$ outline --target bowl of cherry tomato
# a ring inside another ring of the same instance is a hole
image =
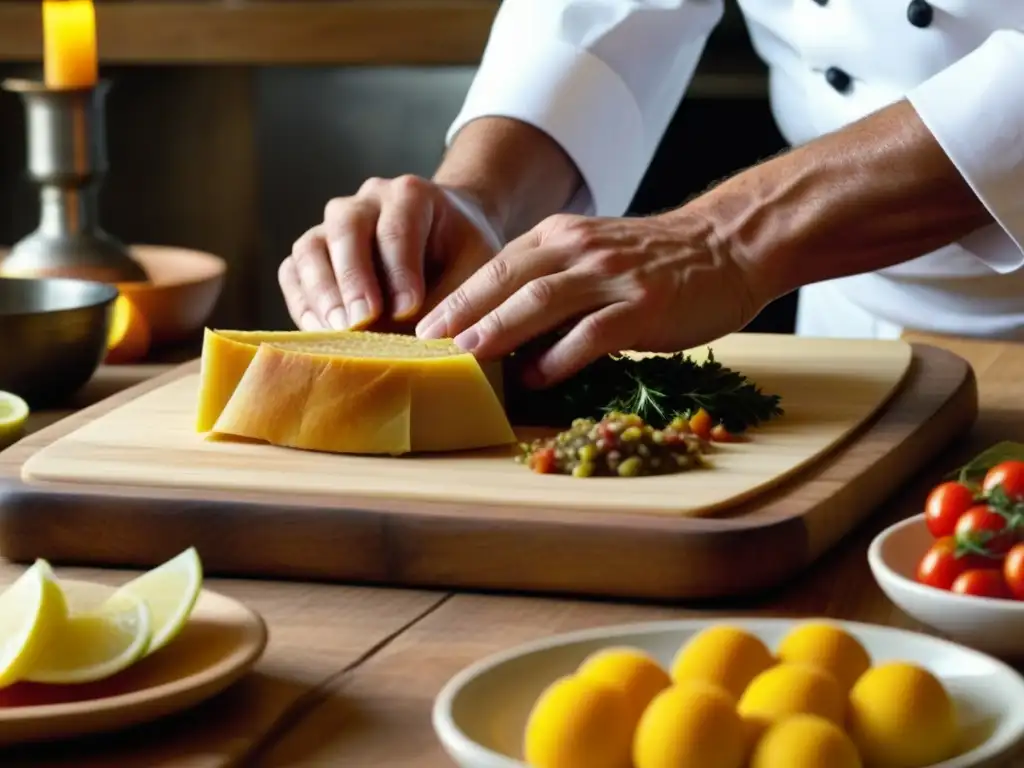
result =
[[[1024,659],[1024,460],[1007,460],[991,466],[977,483],[963,477],[936,485],[927,498],[924,512],[893,525],[877,536],[868,549],[868,561],[873,575],[887,597],[910,616],[959,642],[996,656]]]

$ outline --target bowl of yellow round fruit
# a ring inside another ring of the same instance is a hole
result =
[[[432,723],[446,751],[461,768],[923,768],[971,768],[994,765],[1024,748],[1024,678],[1007,665],[987,655],[933,637],[879,626],[826,620],[740,619],[716,621],[686,620],[603,628],[548,638],[481,661],[453,677],[436,698]]]

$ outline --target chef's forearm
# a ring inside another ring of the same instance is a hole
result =
[[[563,209],[579,186],[580,176],[572,160],[552,138],[533,126],[509,118],[489,117],[470,122],[457,134],[434,177],[437,182],[457,189],[471,196],[481,207],[495,228],[508,240],[526,231],[546,217]]]
[[[812,282],[876,270],[915,258],[958,239],[993,220],[909,104],[903,100],[841,130],[779,156],[729,179],[691,204],[712,223],[715,244],[747,263],[768,300]]]

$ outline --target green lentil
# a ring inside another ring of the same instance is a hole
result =
[[[618,476],[630,477],[639,475],[642,469],[642,459],[638,456],[633,456],[626,459],[618,466],[617,470]]]
[[[643,433],[640,427],[634,426],[630,426],[623,430],[621,434],[623,440],[631,441],[638,440],[642,437]]]
[[[574,467],[571,474],[575,477],[590,477],[594,472],[594,467],[592,463],[582,462]]]
[[[679,472],[703,466],[702,453],[705,443],[691,432],[685,419],[677,419],[675,424],[660,430],[653,429],[634,414],[610,413],[600,421],[589,419],[575,419],[570,428],[552,437],[538,440],[520,447],[521,455],[516,459],[538,472],[563,474],[578,477],[634,477]]]

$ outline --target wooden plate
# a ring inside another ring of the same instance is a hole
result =
[[[250,670],[263,653],[267,642],[267,629],[261,617],[248,607],[228,597],[204,590],[200,595],[188,624],[170,644],[115,677],[100,682],[73,686],[42,686],[19,684],[0,690],[0,747],[21,743],[47,741],[122,729],[161,718],[192,707],[222,691]]]

